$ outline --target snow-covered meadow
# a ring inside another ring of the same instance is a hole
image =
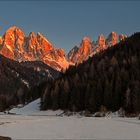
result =
[[[140,138],[140,121],[136,118],[131,118],[109,117],[103,117],[99,118],[93,117],[84,117],[79,115],[69,116],[71,117],[66,116],[60,117],[62,116],[58,116],[63,112],[60,110],[54,112],[52,111],[39,111],[39,99],[32,103],[22,108],[18,109],[13,109],[9,112],[14,113],[16,113],[16,115],[2,114],[0,116],[0,135],[3,136],[8,136],[12,138],[14,140],[26,139],[28,140],[33,139],[37,140],[42,139],[40,140],[55,139],[85,139],[108,140],[113,139],[117,140],[121,139],[135,139],[139,140]]]

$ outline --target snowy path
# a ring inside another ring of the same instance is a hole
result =
[[[19,139],[17,140],[24,139],[29,139],[27,140],[33,139],[37,140],[42,139],[40,140],[53,139],[93,139],[100,140],[123,139],[135,139],[139,140],[140,138],[140,121],[134,118],[133,119],[125,118],[94,118],[82,117],[80,118],[75,116],[67,117],[56,117],[37,116],[15,115],[1,115],[0,118],[0,124],[3,123],[0,126],[0,135],[6,136],[10,136],[13,140]]]

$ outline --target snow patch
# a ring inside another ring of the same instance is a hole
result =
[[[61,110],[55,110],[57,111],[50,110],[44,111],[40,111],[40,98],[28,104],[21,108],[17,108],[17,107],[10,110],[9,113],[13,114],[28,115],[32,115],[47,116],[56,116],[61,114],[64,112]]]
[[[29,84],[26,80],[22,79],[21,80],[29,89]]]
[[[2,125],[0,125],[0,135],[7,136],[11,137],[13,140],[16,139],[33,139],[37,140],[42,139],[40,140],[59,139],[83,139],[106,140],[116,140],[114,139],[121,140],[125,139],[129,140],[136,139],[134,140],[139,140],[140,138],[140,123],[138,119],[134,118],[105,118],[83,117],[79,118],[74,116],[70,117],[57,117],[47,116],[49,117],[43,116],[36,116],[16,115],[1,115],[0,118],[0,123],[2,123]]]

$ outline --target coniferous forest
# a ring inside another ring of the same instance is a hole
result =
[[[60,109],[74,111],[80,111],[84,110],[92,113],[100,111],[101,107],[105,107],[108,111],[114,111],[118,110],[123,107],[126,113],[134,113],[136,114],[140,112],[140,33],[135,33],[135,34],[121,42],[112,47],[108,48],[108,49],[97,54],[83,63],[76,66],[76,67],[72,66],[63,74],[53,82],[49,82],[45,83],[44,89],[42,90],[41,97],[41,110],[54,109],[52,110]]]
[[[44,81],[50,80],[54,77],[58,77],[56,76],[60,73],[56,71],[51,68],[45,64],[40,62],[24,62],[20,63],[9,59],[1,55],[0,56],[0,111],[10,108],[19,104],[25,104],[34,100],[37,98],[41,97],[40,96],[41,87]],[[51,73],[47,73],[49,72],[44,70],[49,69]],[[40,70],[38,72],[37,69],[39,66]]]

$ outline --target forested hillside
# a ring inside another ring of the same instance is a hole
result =
[[[44,81],[51,80],[59,76],[59,72],[54,70],[53,69],[42,62],[24,62],[20,63],[9,59],[1,55],[0,56],[0,111],[2,111],[7,108],[11,106],[11,105],[24,104],[33,100],[39,97],[40,97],[39,92],[37,91],[41,90],[40,88]]]
[[[79,111],[84,110],[88,111],[92,113],[98,111],[104,106],[107,110],[114,111],[118,110],[122,107],[127,113],[140,113],[140,33],[135,33],[135,34],[121,42],[112,47],[108,48],[108,49],[97,54],[83,63],[78,65],[75,67],[71,66],[61,77],[57,79],[53,82],[47,83],[42,93],[41,102],[41,109],[43,110],[52,109],[57,110],[55,109],[60,109],[74,111]]]

